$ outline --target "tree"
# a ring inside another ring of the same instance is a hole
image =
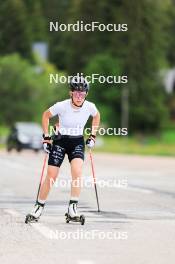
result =
[[[47,25],[46,20],[43,13],[42,5],[42,1],[40,0],[35,1],[31,0],[24,0],[25,6],[26,6],[28,21],[28,25],[30,28],[30,33],[32,41],[47,41],[48,37]]]
[[[166,36],[164,30],[164,25],[167,14],[160,0],[153,1],[149,0],[127,0],[123,1],[119,0],[110,2],[107,0],[85,2],[81,0],[73,0],[70,11],[69,22],[74,22],[77,20],[82,20],[86,23],[93,21],[98,21],[105,24],[111,23],[116,24],[123,23],[128,25],[128,31],[124,32],[79,32],[78,33],[72,32],[69,33],[67,51],[69,55],[67,61],[67,68],[70,73],[83,71],[84,67],[93,61],[96,54],[108,53],[112,55],[114,60],[119,61],[121,66],[121,73],[128,76],[129,81],[126,87],[129,91],[129,99],[130,131],[138,130],[145,131],[159,129],[162,125],[163,119],[166,115],[163,90],[158,79],[158,73],[160,69],[166,62]],[[118,94],[115,98],[111,88],[111,100],[115,100],[118,108]],[[101,100],[101,104],[105,107],[106,101]],[[115,111],[116,107],[114,104],[110,107]],[[98,97],[94,98],[96,101],[100,94],[98,94]]]
[[[168,17],[165,26],[164,31],[167,32],[167,57],[170,67],[174,67],[175,63],[175,51],[174,47],[175,39],[175,0],[170,0],[170,2],[168,6],[168,8],[166,8],[167,13]]]
[[[90,85],[90,89],[88,99],[89,97],[89,100],[95,101],[99,109],[102,114],[102,123],[106,125],[117,127],[120,127],[121,119],[120,121],[121,115],[121,93],[122,85],[124,85],[125,84],[114,83],[110,84],[105,82],[103,84],[97,81],[91,84]],[[89,63],[85,69],[85,76],[88,75],[97,74],[101,75],[105,77],[112,75],[117,77],[121,74],[121,70],[120,65],[111,55],[106,53],[107,54],[97,54]]]
[[[25,57],[30,57],[31,45],[30,27],[29,26],[27,14],[25,6],[21,0],[8,0],[4,1],[1,1],[0,8],[0,22],[1,26],[0,35],[0,55],[16,52],[18,52],[24,56]]]
[[[166,36],[163,29],[164,25],[164,19],[166,15],[159,1],[150,1],[146,0],[132,1],[127,0],[123,2],[121,15],[126,13],[125,18],[129,26],[129,30],[126,34],[125,39],[126,44],[122,45],[120,50],[123,57],[124,65],[123,69],[128,75],[129,80],[128,87],[130,95],[129,99],[130,101],[130,127],[131,131],[135,130],[146,131],[156,130],[160,129],[166,115],[163,87],[158,79],[158,73],[165,61],[166,53]],[[118,51],[116,55],[120,56]]]
[[[1,81],[0,94],[1,99],[0,110],[1,114],[0,119],[1,124],[11,125],[15,121],[41,121],[41,113],[45,110],[51,105],[57,101],[64,99],[67,92],[66,86],[64,85],[49,84],[49,77],[48,79],[49,72],[61,74],[51,65],[46,63],[41,65],[42,70],[39,74],[36,70],[36,65],[32,65],[26,60],[22,58],[17,54],[12,54],[4,57],[0,57],[0,77]]]
[[[49,29],[49,23],[58,21],[60,23],[58,24],[65,23],[66,23],[68,19],[68,11],[70,3],[70,0],[52,0],[51,2],[47,0],[43,0],[42,3],[42,7],[45,18],[48,36],[49,43],[50,59],[60,70],[67,70],[66,67],[66,62],[68,50],[67,49],[69,45],[67,42],[66,33],[67,32],[50,32]]]

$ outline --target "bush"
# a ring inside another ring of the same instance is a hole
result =
[[[0,109],[0,123],[5,125],[9,125],[15,121],[40,121],[42,112],[51,104],[56,101],[60,100],[64,98],[66,93],[66,89],[64,85],[59,86],[54,84],[55,85],[49,85],[49,72],[56,72],[56,69],[51,65],[46,63],[38,66],[30,64],[28,61],[22,58],[18,54],[14,54],[8,56],[0,57],[0,77],[1,81],[0,86],[0,96],[1,100]]]
[[[120,111],[121,99],[121,88],[122,84],[113,84],[105,83],[103,84],[96,81],[94,84],[90,84],[90,86],[89,99],[95,102],[101,113],[102,122],[108,125],[117,126],[115,127],[120,127],[120,115],[121,109]],[[85,73],[86,75],[97,74],[105,76],[117,76],[121,75],[121,68],[119,64],[115,58],[114,60],[110,54],[99,54],[95,56],[92,59],[85,69]]]

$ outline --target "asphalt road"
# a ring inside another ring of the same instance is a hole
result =
[[[67,209],[70,188],[69,184],[70,174],[69,165],[66,159],[61,169],[59,179],[53,187],[48,199],[43,215],[38,223],[24,224],[25,215],[31,211],[36,197],[44,154],[42,153],[36,154],[30,151],[26,151],[19,153],[13,152],[9,154],[1,150],[0,155],[0,263],[6,264],[17,263],[29,264],[36,263],[48,264],[53,263],[78,264],[154,264],[172,264],[175,260],[175,172],[175,158],[130,156],[126,155],[95,154],[94,157],[101,211],[97,213],[97,209],[94,189],[91,181],[92,177],[88,154],[85,161],[83,176],[84,183],[79,204],[79,211],[86,216],[86,223],[83,227],[78,223],[72,223],[66,224],[64,215]]]

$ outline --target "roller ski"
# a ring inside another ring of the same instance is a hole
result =
[[[84,215],[77,216],[75,217],[71,217],[67,212],[65,215],[66,219],[66,223],[73,222],[78,222],[82,224],[80,225],[84,225],[85,221],[85,219]]]
[[[73,222],[78,222],[82,224],[80,225],[84,225],[85,221],[85,216],[83,215],[78,216],[77,209],[77,203],[71,203],[69,206],[68,211],[65,215],[66,219],[66,223]]]
[[[25,221],[26,225],[28,223],[33,223],[38,222],[39,219],[41,215],[44,208],[44,205],[38,202],[37,202],[34,207],[31,213],[26,215]]]

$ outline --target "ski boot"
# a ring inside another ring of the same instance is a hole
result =
[[[83,215],[78,216],[77,209],[77,203],[71,203],[69,206],[68,211],[65,215],[66,219],[66,223],[73,222],[78,222],[82,224],[80,225],[84,225],[85,221],[85,216]]]
[[[25,221],[26,225],[27,223],[31,223],[38,222],[39,219],[41,215],[44,208],[44,204],[42,204],[38,202],[35,203],[37,204],[35,204],[33,209],[32,209],[31,213],[26,215]]]

